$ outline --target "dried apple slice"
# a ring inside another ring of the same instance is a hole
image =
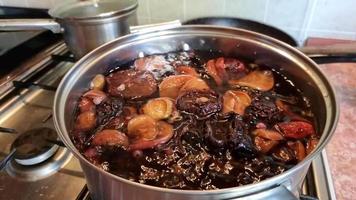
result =
[[[159,92],[161,97],[168,97],[174,99],[178,97],[181,87],[189,80],[193,79],[196,77],[189,75],[176,75],[167,77],[160,83],[159,88]]]
[[[166,119],[170,117],[174,109],[173,99],[171,99],[167,97],[160,97],[162,98],[157,98],[149,100],[143,107],[142,109],[144,114],[151,116],[152,118],[157,120]]]
[[[128,131],[128,136],[134,140],[134,141],[141,140],[152,140],[156,138],[157,134],[156,126],[156,122],[153,118],[148,115],[138,115],[130,120],[128,123],[127,127]]]
[[[229,90],[224,94],[223,99],[223,113],[234,112],[238,114],[243,115],[246,107],[248,107],[251,103],[252,101],[248,94],[244,92],[240,91],[237,91]]]
[[[267,91],[273,88],[274,84],[274,79],[272,71],[266,70],[264,71],[256,70],[251,72],[245,76],[239,79],[235,80],[231,80],[230,79],[229,84],[235,86],[233,85],[245,86],[262,91]]]

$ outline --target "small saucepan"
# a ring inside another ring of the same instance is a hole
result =
[[[83,56],[91,50],[107,42],[124,35],[130,33],[130,25],[137,25],[136,10],[138,6],[137,0],[122,0],[118,1],[112,0],[101,0],[99,1],[90,1],[68,2],[55,7],[49,10],[49,15],[54,19],[4,19],[0,20],[0,30],[14,31],[15,30],[29,30],[48,29],[55,33],[63,33],[65,41],[69,48],[77,59]]]

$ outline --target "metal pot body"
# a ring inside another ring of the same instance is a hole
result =
[[[194,200],[207,199],[296,199],[303,179],[313,158],[321,151],[332,135],[338,118],[338,109],[334,92],[330,84],[314,62],[294,48],[279,41],[263,35],[245,30],[208,26],[184,26],[172,29],[134,34],[123,37],[99,47],[81,59],[67,74],[63,79],[56,93],[54,108],[54,119],[56,128],[61,139],[80,161],[87,180],[88,187],[94,199],[100,200],[123,199],[144,199],[148,200],[159,199]],[[69,131],[73,127],[76,104],[82,93],[88,89],[91,79],[97,74],[106,72],[136,58],[140,55],[148,55],[179,51],[186,50],[216,51],[228,57],[242,57],[253,61],[258,64],[265,64],[284,74],[299,88],[303,91],[304,95],[310,99],[317,122],[317,129],[322,135],[317,148],[301,162],[289,170],[279,175],[257,183],[244,186],[210,191],[180,190],[153,187],[133,182],[108,173],[92,164],[81,155],[70,140]]]

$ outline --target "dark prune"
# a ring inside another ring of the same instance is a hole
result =
[[[222,109],[222,106],[219,97],[214,91],[208,90],[192,90],[184,93],[178,97],[177,102],[177,106],[178,110],[183,111],[186,113],[190,114],[194,114],[199,119],[204,119],[218,112]]]
[[[242,155],[250,157],[254,155],[256,151],[254,147],[250,137],[248,134],[248,130],[244,123],[242,118],[237,114],[231,113],[221,115],[206,122],[206,133],[207,131],[206,137],[210,144],[216,147],[225,147],[231,149],[234,154],[239,156]]]
[[[102,125],[106,124],[110,120],[114,117],[119,115],[121,113],[123,106],[124,101],[120,98],[115,98],[111,97],[113,98],[109,98],[104,102],[98,105],[97,104],[96,111],[97,115],[98,123]]]
[[[245,116],[248,121],[254,126],[259,122],[261,122],[265,124],[272,125],[282,120],[283,119],[283,115],[282,113],[277,107],[273,101],[268,100],[264,98],[259,97],[254,99],[249,107],[246,108],[245,112]]]

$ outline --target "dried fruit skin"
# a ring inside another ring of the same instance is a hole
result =
[[[157,85],[156,81],[151,73],[146,71],[123,70],[119,71],[113,73],[106,77],[108,88],[108,93],[113,96],[123,97],[129,99],[133,99],[150,96],[157,91]]]
[[[128,129],[128,135],[133,141],[144,140],[151,140],[155,139],[158,133],[157,132],[156,121],[151,117],[147,115],[138,115],[129,121],[127,129]]]
[[[95,106],[93,102],[89,99],[85,97],[82,97],[79,102],[78,106],[81,113],[88,111],[93,111],[95,110]]]
[[[271,140],[265,139],[259,136],[256,136],[254,142],[256,146],[256,147],[260,152],[264,153],[268,153],[272,148],[276,146],[279,142],[275,140]]]
[[[157,98],[149,100],[143,107],[143,110],[144,114],[148,115],[157,120],[159,120],[169,118],[174,110],[174,103],[172,99],[165,97],[160,97],[162,98]]]
[[[180,74],[190,75],[192,76],[199,77],[199,75],[194,68],[193,68],[189,66],[180,66],[176,68],[176,71]]]
[[[98,90],[102,91],[104,89],[105,85],[105,76],[101,74],[97,74],[92,80],[90,86],[90,88],[94,90]]]
[[[159,85],[159,92],[161,97],[168,97],[174,99],[176,99],[178,96],[180,92],[180,90],[187,81],[192,79],[196,77],[189,75],[174,75],[176,76],[171,76],[164,78],[162,82]]]
[[[90,130],[96,126],[96,117],[95,113],[91,111],[86,111],[88,112],[84,112],[78,115],[76,122],[76,124],[75,129],[78,130],[82,131],[86,131]]]
[[[276,141],[279,141],[284,139],[284,137],[278,132],[273,130],[261,129],[255,129],[257,130],[253,131],[253,134],[257,136],[261,137],[265,139]]]
[[[247,86],[248,87],[262,91],[267,91],[272,89],[274,85],[274,79],[273,74],[272,72],[267,70],[265,71],[260,71],[256,70],[251,72],[245,76],[239,79],[234,80],[230,80],[229,83],[231,85]]]
[[[94,145],[113,146],[121,146],[126,147],[129,145],[129,141],[127,136],[123,133],[119,131],[111,129],[105,129],[95,134],[94,139],[93,137],[92,144]]]
[[[163,121],[158,121],[156,125],[157,131],[157,135],[155,139],[148,141],[143,140],[137,141],[134,142],[129,145],[129,150],[133,151],[136,150],[141,150],[146,149],[153,148],[158,145],[161,144],[165,143],[171,139],[173,135],[173,126]]]
[[[247,93],[241,91],[237,91],[230,90],[226,91],[223,97],[223,113],[234,112],[241,115],[244,115],[245,109],[250,105],[252,100],[251,99]]]
[[[300,121],[293,121],[289,122],[285,122],[279,123],[277,125],[278,128],[285,137],[290,138],[296,139],[300,139],[304,138],[308,136],[314,135],[315,133],[313,126],[309,123]]]
[[[90,90],[88,91],[82,96],[85,97],[91,100],[95,105],[99,105],[100,104],[104,101],[106,100],[107,96],[103,91],[97,90]]]
[[[196,115],[199,118],[204,118],[209,116],[220,111],[222,106],[221,105],[218,95],[214,92],[210,90],[194,90],[184,93],[178,97],[177,102],[177,109],[181,111],[183,111],[187,113]]]

